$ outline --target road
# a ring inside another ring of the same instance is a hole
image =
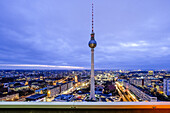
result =
[[[127,101],[127,100],[123,94],[122,95],[122,91],[120,91],[118,83],[116,81],[116,88],[120,96],[121,98],[122,96],[123,101]]]
[[[127,101],[132,102],[132,101],[137,102],[138,102],[138,101],[134,95],[130,93],[131,92],[127,89],[126,89],[121,85],[119,84],[121,83],[116,82],[116,86],[119,93],[123,99],[123,101]]]

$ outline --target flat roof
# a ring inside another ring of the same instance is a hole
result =
[[[32,95],[26,98],[27,99],[35,99],[33,100],[46,96],[45,94],[34,94],[36,95]]]
[[[35,92],[38,92],[42,90],[46,90],[48,88],[46,87],[44,88],[40,88],[42,89],[35,90]]]

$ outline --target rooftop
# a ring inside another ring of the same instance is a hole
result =
[[[33,100],[46,96],[45,94],[36,94],[34,95],[33,95],[29,97],[26,98],[28,99],[33,99]]]

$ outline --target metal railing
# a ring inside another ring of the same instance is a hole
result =
[[[0,102],[0,108],[48,108],[65,109],[170,109],[170,102]]]

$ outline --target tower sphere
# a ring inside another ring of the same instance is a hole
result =
[[[97,44],[98,43],[94,40],[90,40],[89,43],[89,47],[91,48],[95,48]]]

